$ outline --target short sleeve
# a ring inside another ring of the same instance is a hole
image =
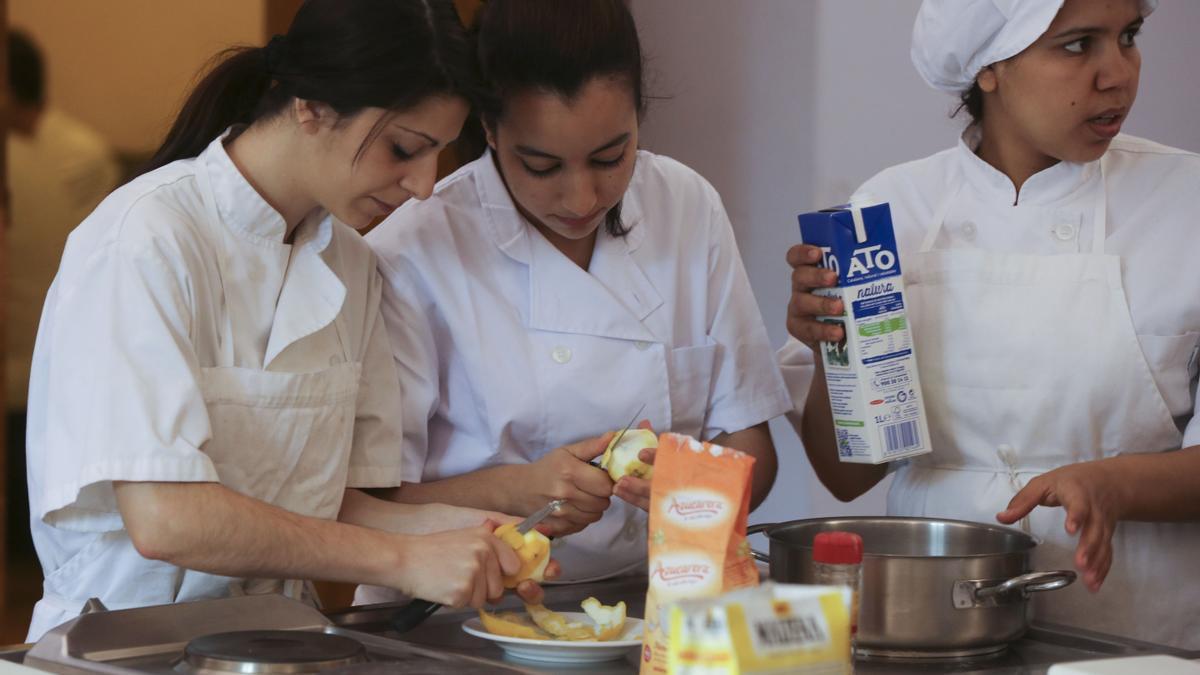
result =
[[[737,246],[732,226],[718,195],[709,187],[712,203],[710,211],[708,265],[708,323],[710,335],[720,347],[703,435],[708,438],[745,429],[783,414],[790,409],[790,402],[755,298]]]
[[[815,375],[814,354],[810,348],[793,337],[789,337],[787,342],[778,351],[776,355],[779,365],[792,405],[792,410],[797,413],[802,411]]]
[[[29,456],[34,516],[55,527],[83,531],[108,531],[122,528],[111,481],[215,482],[219,479],[213,464],[201,449],[212,433],[199,382],[199,367],[191,341],[192,320],[185,267],[162,242],[119,239],[102,246],[80,263],[83,269],[62,271],[50,294],[36,349],[44,371],[32,381],[30,420],[42,433],[31,433]]]
[[[396,373],[390,341],[380,309],[382,279],[377,271],[370,286],[364,333],[367,337],[362,360],[362,367],[348,476],[348,487],[357,488],[397,487],[401,484],[403,463],[401,449],[402,431],[407,426],[399,413],[403,406],[403,398]]]

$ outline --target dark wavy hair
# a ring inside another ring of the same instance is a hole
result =
[[[487,87],[487,94],[478,102],[482,124],[492,131],[505,114],[505,103],[512,94],[533,90],[550,92],[571,100],[593,78],[616,76],[627,80],[639,116],[645,111],[646,99],[643,90],[644,66],[640,43],[633,17],[624,0],[487,0],[477,22],[479,65]],[[606,213],[605,228],[611,236],[624,236],[629,231],[621,221],[621,207],[619,203]]]
[[[971,124],[978,125],[982,123],[984,113],[983,108],[983,94],[982,90],[976,81],[968,90],[963,91],[960,95],[960,102],[950,117],[956,117],[961,111],[965,110],[971,119]]]
[[[162,144],[141,171],[150,171],[179,159],[197,156],[210,142],[231,125],[247,125],[280,114],[294,97],[326,104],[340,116],[350,116],[369,106],[403,111],[434,95],[460,96],[474,102],[482,93],[472,47],[451,0],[307,0],[300,8],[285,35],[275,37],[266,46],[233,48],[216,55],[215,64],[190,94]],[[364,142],[364,148],[378,131],[378,125]]]

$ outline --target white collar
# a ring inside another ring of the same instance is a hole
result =
[[[582,269],[541,236],[518,212],[488,151],[475,162],[476,184],[481,205],[496,245],[511,258],[529,268],[530,288],[528,325],[536,330],[606,336],[623,339],[653,341],[654,336],[642,321],[663,303],[661,296],[632,253],[643,240],[642,210],[632,186],[638,183],[637,170],[623,201],[622,219],[630,233],[619,239],[599,232],[589,269]]]
[[[525,264],[530,262],[530,236],[541,236],[518,210],[495,163],[491,151],[487,150],[482,156],[473,162],[473,167],[480,204],[490,228],[494,243],[510,257]],[[629,231],[622,240],[628,251],[635,251],[645,237],[641,223],[643,211],[640,198],[632,188],[638,182],[640,173],[637,168],[622,202],[622,222]],[[607,232],[601,231],[597,237],[608,237]],[[601,248],[598,242],[597,251]]]
[[[222,224],[234,234],[244,238],[282,246],[287,224],[281,214],[265,200],[248,181],[231,159],[224,145],[225,140],[232,131],[232,127],[210,143],[197,159],[201,169],[208,172],[214,199]],[[330,215],[322,210],[307,217],[297,226],[293,244],[310,246],[317,252],[323,251],[332,240],[332,224]]]
[[[1020,204],[1045,206],[1064,200],[1088,184],[1099,174],[1097,161],[1082,163],[1061,161],[1029,177],[1020,190]],[[1018,195],[1010,178],[975,154],[981,139],[981,132],[976,125],[970,125],[961,135],[956,149],[964,176],[969,184],[989,198],[995,198],[997,203],[1014,204]]]

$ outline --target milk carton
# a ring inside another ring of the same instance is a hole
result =
[[[930,452],[929,437],[911,334],[907,321],[904,288],[889,206],[885,203],[865,207],[845,206],[799,215],[802,242],[822,248],[822,266],[838,273],[837,287],[815,290],[815,294],[842,299],[846,316],[817,318],[844,327],[846,336],[842,343],[820,343],[839,454],[841,461],[876,464]]]

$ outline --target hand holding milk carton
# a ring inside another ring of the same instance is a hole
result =
[[[819,247],[823,253],[821,266],[837,272],[837,286],[813,291],[818,295],[842,299],[846,315],[817,317],[821,321],[839,324],[844,328],[845,339],[840,343],[820,342],[820,347],[840,461],[877,464],[930,452],[929,437],[912,338],[907,321],[903,282],[889,206],[885,203],[868,206],[845,206],[799,215],[802,243]]]

